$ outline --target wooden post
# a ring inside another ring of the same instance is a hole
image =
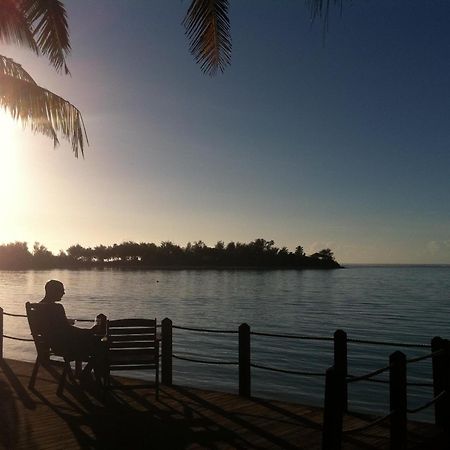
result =
[[[435,397],[444,391],[446,382],[445,379],[445,355],[443,352],[432,357],[433,385],[433,396]],[[446,410],[444,401],[441,399],[435,403],[435,425],[441,428],[445,428],[446,424]],[[437,336],[432,339],[431,344],[432,353],[435,353],[444,350],[444,343],[443,339]]]
[[[347,351],[347,335],[345,331],[338,329],[334,334],[334,367],[343,377],[345,381],[348,374]],[[343,407],[345,412],[349,411],[348,410],[348,393],[347,384],[345,382],[342,390],[343,400]]]
[[[342,373],[333,366],[326,370],[325,391],[322,436],[322,450],[341,450],[342,442],[342,433],[344,408],[342,392],[343,386],[346,382],[342,375]]]
[[[4,342],[3,336],[4,332],[3,317],[3,308],[0,307],[0,360],[3,360],[3,340]]]
[[[444,391],[447,393],[443,396],[442,401],[444,405],[445,416],[445,420],[444,429],[448,432],[450,429],[450,368],[450,341],[446,339],[444,341]]]
[[[161,348],[161,381],[164,385],[168,386],[172,386],[172,354],[173,350],[172,335],[172,321],[168,318],[162,319],[161,328],[161,339],[162,343]]]
[[[250,333],[250,325],[244,323],[239,326],[239,395],[245,397],[251,397],[251,356]]]
[[[390,409],[391,413],[390,424],[390,450],[406,450],[407,446],[407,396],[406,357],[404,353],[397,351],[390,355],[390,368],[389,377],[390,399]]]

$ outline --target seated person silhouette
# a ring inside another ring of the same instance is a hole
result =
[[[64,286],[60,281],[54,280],[49,280],[45,286],[45,296],[39,303],[38,312],[42,331],[50,346],[54,352],[66,355],[72,359],[76,360],[87,361],[94,357],[94,370],[99,370],[104,360],[105,348],[102,344],[99,337],[94,334],[98,329],[97,325],[92,329],[84,329],[73,326],[74,321],[68,320],[63,306],[59,303],[62,299],[65,293]]]

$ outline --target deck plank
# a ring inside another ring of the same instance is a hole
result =
[[[0,366],[0,449],[16,450],[129,449],[227,449],[231,448],[248,449],[294,449],[317,450],[321,448],[321,426],[323,411],[319,408],[284,402],[259,399],[244,399],[232,394],[175,386],[169,388],[162,385],[159,402],[155,400],[154,391],[150,389],[118,392],[104,398],[93,385],[85,389],[69,385],[61,398],[56,395],[57,381],[54,375],[40,368],[35,390],[28,390],[27,385],[33,364],[5,359]],[[448,441],[433,425],[409,422],[409,449],[422,450],[441,450],[450,448]],[[389,448],[389,429],[387,423],[365,432],[344,437],[343,450],[381,450]],[[367,419],[351,414],[346,416],[344,428],[351,428],[364,424]],[[128,384],[129,380],[121,377],[120,382]]]

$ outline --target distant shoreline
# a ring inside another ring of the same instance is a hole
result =
[[[285,247],[279,248],[274,245],[274,241],[259,238],[248,243],[232,242],[226,244],[219,240],[214,247],[209,247],[202,241],[186,244],[185,248],[166,240],[159,245],[152,243],[138,243],[131,241],[105,246],[86,247],[76,244],[55,255],[42,244],[35,242],[31,252],[28,248],[27,243],[18,241],[0,246],[0,270],[78,269],[105,268],[114,268],[130,270],[272,270],[334,269],[342,267],[336,261],[330,248],[323,249],[310,255],[306,255],[302,246],[298,245],[293,253]]]
[[[357,267],[364,268],[364,267],[371,268],[377,268],[377,267],[381,268],[385,267],[386,268],[409,268],[407,267],[416,268],[421,268],[419,267],[428,268],[450,268],[450,263],[417,263],[344,263],[345,267],[350,268],[354,267],[359,268]]]
[[[302,271],[303,270],[325,270],[346,269],[337,263],[332,266],[325,265],[321,266],[287,266],[283,267],[267,266],[202,266],[176,265],[160,265],[156,266],[142,265],[87,265],[36,267],[30,267],[14,268],[0,267],[0,271],[14,271],[16,272],[34,270],[38,271],[53,270],[108,270],[131,271],[153,271],[157,270],[178,271],[186,271],[190,270],[201,271],[206,271],[210,270],[215,271],[269,271],[292,270]]]

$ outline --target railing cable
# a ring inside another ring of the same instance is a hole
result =
[[[342,430],[344,434],[350,434],[359,432],[364,431],[370,428],[375,426],[384,421],[392,415],[392,412],[388,413],[388,414],[373,421],[368,424],[346,430]]]
[[[407,409],[407,412],[410,414],[414,414],[423,410],[427,408],[432,405],[438,401],[447,393],[446,391],[442,391],[441,393],[436,396],[430,401],[419,407],[415,409]]]
[[[172,354],[173,359],[177,359],[191,362],[207,364],[224,365],[236,365],[239,363],[236,361],[218,361],[199,359],[184,356],[180,356],[175,354]]]
[[[4,311],[3,310],[3,314],[7,316],[18,317],[26,318],[27,316],[22,314],[18,314],[8,313]]]
[[[418,344],[406,343],[390,342],[367,340],[361,339],[349,338],[347,341],[351,343],[377,345],[416,348],[430,348],[431,346],[427,344]],[[299,335],[281,334],[251,331],[251,334],[260,336],[275,337],[293,339],[309,340],[328,341],[333,341],[334,337]],[[237,334],[238,330],[226,330],[202,328],[189,327],[173,325],[173,328],[183,330],[199,332],[219,333],[228,334]],[[3,311],[4,315],[8,316],[26,318],[26,314],[20,314],[10,313]],[[74,320],[81,322],[92,322],[92,319],[79,319],[75,318]]]
[[[190,331],[199,332],[217,333],[228,334],[236,334],[239,332],[236,330],[223,330],[217,329],[197,328],[180,326],[172,325],[172,328],[177,329]]]
[[[418,362],[441,354],[445,352],[444,348],[439,350],[428,354],[423,356],[416,357],[406,360],[406,364]]]
[[[385,366],[387,367],[384,367],[360,376],[348,376],[347,379],[347,383],[351,383],[361,381],[368,380],[373,377],[378,375],[390,369],[390,366]]]
[[[3,338],[14,340],[29,342],[33,342],[35,340],[28,338],[23,338],[15,337],[2,334]]]
[[[320,372],[308,372],[291,370],[274,368],[257,364],[255,364],[251,363],[250,366],[256,368],[275,372],[279,372],[289,374],[304,376],[324,376],[327,374]]]
[[[3,313],[5,316],[18,317],[23,318],[27,318],[27,315],[25,314],[21,314],[9,313],[5,311],[3,311]],[[73,320],[80,322],[93,322],[93,319],[87,319],[79,318],[81,319],[75,318],[71,320]]]
[[[283,338],[294,339],[309,340],[328,341],[332,341],[335,339],[332,337],[315,336],[301,335],[279,334],[260,332],[251,331],[251,333],[250,334],[259,336],[274,337]]]
[[[405,347],[410,348],[431,348],[431,345],[427,344],[423,344],[403,343],[391,342],[377,341],[358,339],[352,338],[348,338],[347,341],[348,342],[360,344],[378,345],[383,346]]]

